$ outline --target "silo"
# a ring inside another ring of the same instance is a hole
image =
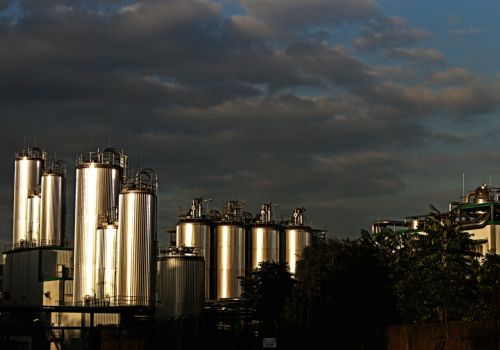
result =
[[[117,253],[117,245],[118,223],[111,220],[99,225],[96,234],[96,257],[95,272],[97,281],[96,282],[96,298],[99,303],[107,305],[115,305],[116,287],[116,275]]]
[[[203,257],[194,254],[190,248],[181,248],[177,249],[169,249],[167,255],[160,256],[157,263],[158,277],[158,303],[157,314],[159,318],[195,317],[200,315],[203,309],[204,301],[204,276],[205,270]]]
[[[32,193],[28,196],[27,217],[27,241],[36,246],[40,244],[40,215],[41,197],[39,193]]]
[[[124,185],[120,194],[119,203],[117,251],[118,255],[117,268],[117,301],[120,306],[154,306],[154,283],[156,275],[155,259],[156,255],[156,199],[157,181],[156,174],[151,169],[143,169],[132,179]]]
[[[15,153],[15,163],[13,205],[13,246],[19,245],[28,241],[28,198],[29,194],[39,190],[41,177],[45,161],[47,157],[47,153],[39,148],[36,147],[32,148],[26,148]]]
[[[204,212],[203,203],[204,202],[203,198],[194,198],[189,212],[179,218],[179,221],[176,227],[176,241],[177,247],[189,247],[196,248],[198,254],[204,258],[205,262],[205,298],[210,299],[211,277],[210,271],[211,263],[211,223]]]
[[[63,244],[64,240],[64,226],[65,204],[65,167],[63,163],[59,161],[53,161],[48,164],[43,173],[41,183],[41,202],[40,225],[40,245],[55,246]]]
[[[77,160],[76,178],[75,225],[74,286],[74,301],[76,305],[85,301],[95,299],[96,295],[96,287],[95,265],[96,249],[95,245],[97,228],[100,220],[106,217],[110,211],[118,206],[118,198],[122,181],[123,170],[126,165],[126,156],[113,149],[107,149],[103,151],[93,152],[80,156]]]
[[[311,229],[304,224],[304,208],[296,208],[288,225],[285,229],[285,260],[289,267],[290,273],[295,274],[296,270],[296,264],[300,257],[304,248],[311,244]]]
[[[250,232],[251,255],[251,269],[253,270],[257,268],[259,263],[263,261],[272,261],[279,262],[279,230],[273,218],[272,209],[274,204],[270,203],[266,203],[262,205],[262,209],[256,222],[252,224]]]
[[[241,203],[237,201],[228,201],[224,209],[223,220],[217,223],[216,232],[216,259],[217,263],[216,278],[216,295],[217,299],[234,298],[239,298],[242,291],[238,277],[245,276],[245,231],[241,213]]]

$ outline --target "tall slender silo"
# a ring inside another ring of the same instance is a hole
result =
[[[64,240],[65,195],[65,180],[66,170],[64,164],[60,161],[50,161],[43,172],[41,183],[41,200],[40,223],[40,245],[55,246],[63,244]]]
[[[216,278],[216,295],[217,299],[234,298],[239,298],[242,291],[238,277],[245,276],[245,232],[241,209],[242,209],[242,203],[235,201],[228,201],[223,212],[223,219],[217,223],[216,234],[216,259],[217,263]]]
[[[74,283],[74,303],[79,304],[85,301],[95,299],[97,293],[96,288],[95,264],[96,252],[95,242],[99,221],[106,217],[110,211],[118,206],[118,198],[120,191],[124,169],[126,165],[126,156],[113,149],[107,149],[103,151],[93,152],[79,156],[77,160],[76,177],[75,226]]]
[[[273,203],[265,203],[263,205],[257,221],[252,224],[250,234],[251,254],[251,269],[253,270],[257,268],[260,262],[265,261],[272,261],[279,262],[279,230],[277,225],[274,220],[272,211],[273,207]]]
[[[37,147],[23,149],[15,153],[14,191],[13,200],[13,246],[19,245],[28,241],[28,198],[30,194],[39,191],[41,177],[45,161],[48,153]]]
[[[31,242],[32,245],[40,245],[40,217],[41,197],[40,193],[35,192],[28,195],[28,206],[27,215],[28,213],[27,222],[27,241]]]
[[[154,283],[156,279],[156,268],[155,264],[157,240],[156,233],[156,202],[157,178],[155,172],[150,169],[141,169],[136,176],[124,185],[119,197],[119,203],[117,251],[118,255],[117,266],[117,301],[120,306],[154,306]]]
[[[295,208],[291,219],[288,225],[285,229],[285,260],[289,267],[290,273],[295,274],[297,261],[299,260],[303,250],[305,247],[311,244],[311,228],[304,223],[304,216],[305,208]]]
[[[212,246],[211,239],[211,223],[204,210],[203,206],[204,198],[194,198],[189,212],[184,215],[180,216],[179,221],[176,227],[176,241],[177,247],[181,247],[196,248],[198,254],[204,258],[205,262],[205,298],[210,299],[210,289],[212,284],[210,271],[211,263],[211,250]]]

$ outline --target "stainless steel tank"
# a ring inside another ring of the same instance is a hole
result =
[[[203,257],[187,253],[177,250],[169,250],[169,254],[158,258],[157,267],[158,303],[157,312],[158,318],[173,318],[200,315],[203,309],[204,301],[204,276],[205,270]]]
[[[13,246],[19,245],[28,241],[28,197],[30,193],[39,190],[41,177],[45,161],[47,157],[47,153],[39,148],[35,147],[33,148],[28,148],[18,151],[15,155],[15,163],[13,205]]]
[[[304,224],[304,208],[295,208],[289,224],[285,229],[285,260],[289,267],[290,272],[294,274],[296,271],[296,265],[302,253],[303,249],[311,244],[311,229]]]
[[[96,284],[95,268],[96,246],[96,234],[99,221],[107,217],[108,213],[118,206],[118,198],[122,181],[123,168],[126,164],[126,157],[112,149],[107,149],[101,152],[91,153],[79,157],[77,161],[76,178],[75,227],[74,288],[74,304],[79,304],[85,301],[94,299],[97,292],[95,288]]]
[[[156,268],[155,264],[156,252],[156,174],[148,169],[142,169],[135,178],[124,186],[119,197],[119,214],[118,218],[119,224],[117,244],[118,259],[117,264],[117,301],[119,305],[128,306],[154,306],[154,283],[156,275]]]
[[[279,243],[279,231],[277,226],[274,221],[273,214],[273,209],[274,205],[271,203],[264,203],[259,214],[257,221],[251,226],[250,233],[250,244],[251,248],[250,255],[250,259],[251,269],[253,270],[257,268],[260,262],[265,261],[272,261],[279,262],[279,250],[280,252]]]
[[[50,246],[63,244],[64,238],[65,185],[65,167],[61,162],[56,161],[46,168],[42,176],[41,185],[41,201],[40,224],[40,245],[46,245]]]
[[[28,222],[27,229],[28,229],[27,234],[27,241],[31,242],[31,244],[35,246],[40,244],[40,210],[41,198],[40,194],[33,193],[28,196],[28,212],[27,210],[28,215],[27,222]]]
[[[203,198],[194,198],[189,212],[181,216],[176,227],[176,243],[177,247],[189,247],[196,248],[197,254],[203,257],[205,261],[205,298],[209,299],[210,297],[211,279],[210,281],[211,240],[210,232],[211,224],[204,213],[203,202],[204,202]]]
[[[216,234],[216,259],[217,263],[216,278],[216,295],[217,299],[232,298],[239,298],[242,291],[238,277],[245,275],[245,231],[242,223],[226,223],[222,222],[217,225]]]
[[[97,277],[96,288],[96,298],[101,304],[110,305],[115,305],[116,287],[117,242],[118,228],[118,223],[104,223],[98,226],[96,237],[96,256],[95,273]]]

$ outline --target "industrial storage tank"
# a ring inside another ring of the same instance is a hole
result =
[[[159,318],[173,318],[190,316],[195,317],[202,313],[204,302],[204,276],[205,270],[203,257],[195,254],[192,248],[180,248],[168,249],[167,255],[160,256],[157,263],[158,279],[158,301],[157,314]]]
[[[289,267],[289,271],[293,274],[295,274],[297,261],[300,259],[303,249],[311,244],[311,228],[304,224],[304,216],[305,208],[295,208],[291,219],[288,225],[285,229],[285,260]]]
[[[64,164],[60,161],[50,161],[46,167],[43,173],[41,181],[41,198],[40,221],[40,245],[49,246],[53,246],[62,245],[64,241],[64,228],[65,206],[65,182],[66,170]]]
[[[216,234],[215,241],[216,239],[216,295],[217,299],[234,298],[240,298],[242,291],[238,277],[245,275],[245,230],[241,211],[242,207],[242,203],[235,201],[228,201],[223,211],[223,219],[217,223]]]
[[[112,216],[105,222],[99,225],[96,234],[96,261],[95,265],[96,283],[96,299],[99,304],[110,305],[115,305],[116,287],[116,275],[118,223],[113,220]]]
[[[212,246],[211,237],[211,223],[205,212],[203,205],[204,201],[203,198],[194,198],[190,210],[186,214],[181,216],[176,227],[176,241],[177,247],[189,247],[196,248],[198,254],[204,258],[205,262],[205,298],[210,299],[210,291],[212,283],[210,270],[211,264],[211,250]]]
[[[250,254],[251,258],[251,269],[254,270],[258,267],[259,263],[263,261],[272,261],[279,262],[279,230],[273,218],[273,203],[266,203],[262,205],[262,209],[256,222],[252,224],[250,233],[251,237],[250,238],[251,250]]]
[[[28,198],[29,194],[39,190],[41,177],[45,161],[48,153],[37,147],[23,149],[15,153],[15,163],[13,203],[13,246],[15,247],[28,242]]]
[[[117,244],[118,259],[117,264],[117,301],[119,305],[128,306],[154,306],[154,283],[156,275],[156,268],[155,264],[156,252],[156,203],[157,177],[152,169],[143,169],[132,179],[125,184],[119,196],[119,224]]]
[[[76,305],[96,298],[96,291],[95,260],[96,254],[96,234],[100,218],[106,217],[110,211],[118,206],[118,198],[122,182],[123,170],[126,165],[126,155],[109,148],[102,151],[92,152],[78,157],[77,162],[76,176],[75,227],[74,286],[73,298]]]
[[[40,194],[35,192],[36,193],[32,193],[28,196],[27,225],[27,240],[31,245],[36,246],[40,244],[40,214],[41,198]]]

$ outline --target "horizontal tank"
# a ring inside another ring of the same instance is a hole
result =
[[[63,163],[59,161],[53,161],[46,168],[42,176],[41,183],[41,198],[40,221],[40,245],[52,246],[55,245],[62,245],[64,240],[64,226],[65,204],[65,168]]]
[[[154,265],[156,256],[156,175],[151,169],[143,169],[123,187],[119,197],[119,214],[118,218],[119,224],[117,244],[118,259],[117,264],[117,301],[119,305],[128,306],[154,306],[154,283],[156,275],[156,266]]]
[[[158,278],[157,282],[158,288],[158,293],[157,314],[160,319],[193,316],[199,316],[203,310],[204,300],[204,278],[205,270],[203,257],[195,255],[188,248],[182,249],[170,249],[167,255],[159,257],[157,264]]]
[[[28,215],[27,220],[28,224],[27,241],[31,243],[32,246],[36,246],[40,244],[40,216],[41,198],[40,194],[35,193],[28,195],[28,212],[27,210]]]
[[[99,225],[96,235],[96,255],[95,272],[97,281],[96,282],[96,298],[99,303],[107,305],[115,305],[116,287],[116,270],[118,223],[111,222]]]
[[[297,262],[300,259],[303,249],[311,244],[311,230],[309,226],[304,225],[304,208],[295,208],[289,224],[285,229],[285,260],[289,267],[289,271],[295,275]]]
[[[28,241],[28,198],[29,194],[39,191],[41,177],[45,161],[47,157],[47,153],[39,148],[36,147],[32,148],[26,148],[15,153],[14,178],[13,209],[13,246],[16,247]]]
[[[77,161],[76,178],[75,223],[74,292],[74,303],[78,304],[94,299],[96,295],[95,257],[96,253],[96,233],[100,220],[107,217],[108,213],[118,206],[118,198],[122,182],[123,168],[126,162],[126,156],[113,149],[105,149],[105,150],[80,156]]]

